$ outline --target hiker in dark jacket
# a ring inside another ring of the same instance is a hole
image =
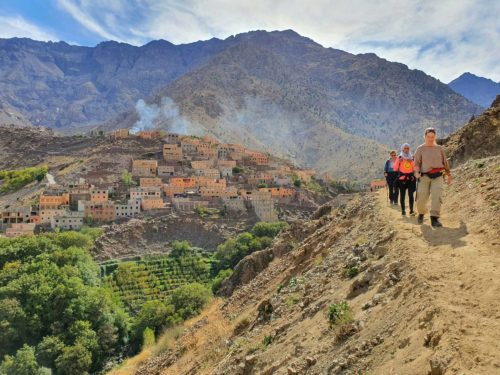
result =
[[[398,205],[398,197],[397,176],[398,172],[394,171],[394,164],[397,160],[397,156],[396,151],[392,150],[390,153],[390,158],[386,162],[384,168],[384,173],[389,191],[389,199],[391,204]]]

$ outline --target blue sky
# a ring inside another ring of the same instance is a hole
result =
[[[209,39],[213,37],[225,38],[231,35],[256,29],[273,30],[293,29],[327,47],[339,48],[354,53],[372,52],[389,60],[402,62],[412,68],[421,69],[446,83],[466,71],[500,81],[500,0],[387,0],[383,1],[359,0],[262,0],[245,1],[231,0],[44,0],[0,0],[0,38],[25,37],[40,40],[66,41],[73,44],[93,46],[104,40],[116,40],[140,46],[154,39],[165,39],[177,44]]]

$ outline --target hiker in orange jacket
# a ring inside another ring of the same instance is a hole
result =
[[[408,143],[404,143],[401,147],[401,152],[394,164],[393,170],[398,173],[397,182],[400,193],[400,200],[403,217],[406,215],[405,204],[405,198],[406,192],[408,192],[410,216],[414,216],[414,195],[416,184],[416,179],[414,175],[415,164],[414,166],[413,156],[410,151],[410,146]]]

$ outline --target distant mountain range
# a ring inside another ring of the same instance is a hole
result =
[[[237,35],[223,40],[215,39],[182,45],[174,45],[165,41],[155,41],[140,47],[114,42],[104,42],[93,48],[73,46],[63,42],[47,43],[23,39],[0,39],[0,99],[23,114],[34,124],[50,126],[64,132],[78,132],[97,126],[103,129],[157,126],[173,130],[215,134],[222,140],[239,142],[290,158],[300,165],[314,167],[320,172],[332,172],[336,178],[353,177],[366,179],[377,175],[388,148],[398,147],[403,141],[410,141],[415,148],[421,141],[423,129],[429,126],[437,127],[441,135],[446,135],[462,126],[472,114],[481,112],[482,108],[456,93],[446,85],[418,70],[411,70],[403,64],[386,61],[373,54],[354,55],[343,51],[324,47],[288,29],[278,32],[256,31]]]
[[[486,78],[477,76],[468,72],[450,82],[448,85],[455,91],[471,101],[485,108],[489,107],[497,95],[500,94],[500,82],[494,82],[493,80]]]

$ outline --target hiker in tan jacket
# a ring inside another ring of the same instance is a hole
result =
[[[416,151],[414,156],[415,168],[415,177],[419,180],[417,190],[417,197],[418,223],[423,224],[424,216],[427,212],[427,204],[430,195],[431,201],[430,217],[432,227],[440,227],[443,225],[439,222],[444,177],[446,176],[448,185],[451,185],[451,175],[449,166],[442,146],[437,145],[436,140],[436,130],[433,128],[426,128],[424,135],[425,143],[419,146]]]

